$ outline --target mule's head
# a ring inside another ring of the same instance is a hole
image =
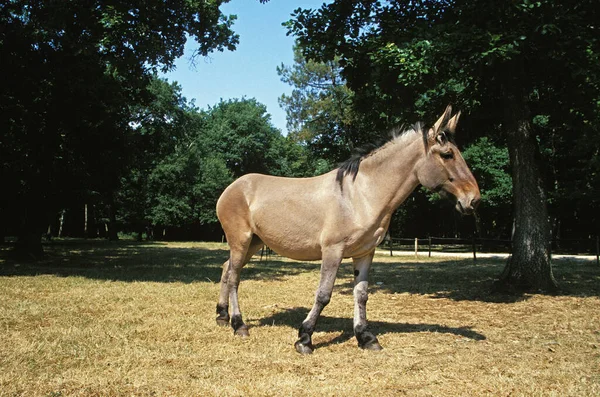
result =
[[[425,144],[426,154],[420,161],[416,168],[417,176],[420,183],[428,189],[439,193],[443,196],[454,200],[456,204],[455,208],[462,214],[473,214],[481,199],[478,184],[464,160],[453,139],[460,113],[451,116],[451,108],[449,104],[444,113],[431,128],[423,132]]]

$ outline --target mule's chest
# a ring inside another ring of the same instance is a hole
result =
[[[359,257],[371,253],[383,240],[388,227],[380,226],[370,230],[363,231],[362,235],[349,244],[345,252],[345,257]]]

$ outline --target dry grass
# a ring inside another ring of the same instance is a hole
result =
[[[7,258],[6,250],[0,252],[0,396],[129,396],[346,395],[405,395],[414,396],[503,395],[600,396],[600,269],[592,262],[559,261],[555,272],[566,292],[562,295],[493,295],[488,293],[493,278],[502,269],[502,263],[482,259],[475,265],[469,260],[424,260],[378,256],[371,275],[369,318],[385,350],[379,353],[359,350],[352,335],[351,264],[343,263],[330,306],[326,308],[314,334],[315,354],[304,358],[293,349],[298,327],[312,303],[318,279],[318,263],[289,262],[277,257],[264,264],[254,260],[244,271],[240,292],[241,306],[252,336],[244,340],[233,337],[231,330],[217,327],[214,320],[220,267],[227,254],[222,244],[65,242],[46,247],[48,259],[37,263],[19,263]]]

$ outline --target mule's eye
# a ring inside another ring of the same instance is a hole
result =
[[[455,158],[454,157],[454,155],[452,151],[447,151],[449,152],[441,152],[440,155],[442,158],[447,160]]]

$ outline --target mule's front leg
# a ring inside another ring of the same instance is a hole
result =
[[[317,320],[323,309],[330,301],[335,280],[338,269],[341,262],[341,255],[336,255],[328,259],[324,256],[321,268],[320,282],[316,293],[315,302],[311,310],[299,329],[299,338],[295,343],[296,351],[302,354],[310,354],[314,351],[314,347],[312,343],[312,335],[315,329]]]
[[[359,258],[353,258],[354,270],[354,288],[353,292],[355,305],[354,310],[354,332],[358,342],[359,347],[369,350],[381,350],[382,348],[374,334],[367,330],[368,324],[366,314],[366,305],[368,298],[368,275],[374,253],[374,251],[367,256]]]

